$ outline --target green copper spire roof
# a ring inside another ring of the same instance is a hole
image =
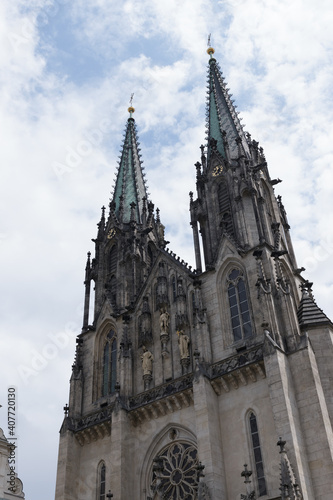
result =
[[[208,157],[210,154],[210,140],[214,138],[217,142],[217,151],[224,157],[226,157],[222,132],[225,130],[231,158],[238,158],[238,148],[236,143],[236,139],[240,138],[246,155],[249,154],[246,138],[239,118],[225,82],[216,59],[213,57],[214,49],[210,47],[207,51],[210,56],[208,75],[207,123],[208,133]]]
[[[115,211],[118,218],[122,214],[122,222],[128,222],[133,219],[134,213],[134,220],[139,223],[142,221],[143,198],[147,199],[147,195],[143,171],[140,158],[135,121],[132,117],[135,108],[131,107],[127,109],[130,113],[130,118],[128,119],[122,151],[119,164],[113,198],[115,205]],[[132,207],[134,202],[135,208]]]

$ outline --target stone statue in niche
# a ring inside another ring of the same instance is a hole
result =
[[[163,357],[167,356],[168,352],[167,347],[167,343],[169,340],[169,334],[170,316],[166,308],[161,308],[160,311],[160,337],[162,348],[162,355]]]
[[[145,391],[149,389],[152,378],[153,364],[154,358],[152,353],[144,346],[143,347],[143,352],[141,356],[142,366],[143,371],[144,389]]]
[[[168,334],[169,332],[170,315],[169,314],[166,309],[161,309],[160,316],[160,329],[161,335],[164,334]]]
[[[143,373],[144,377],[146,375],[150,376],[152,375],[154,358],[152,353],[144,346],[143,347],[143,352],[141,356],[142,365]]]
[[[180,331],[177,331],[180,356],[181,360],[189,358],[189,349],[190,339],[188,335],[182,330],[178,330]]]

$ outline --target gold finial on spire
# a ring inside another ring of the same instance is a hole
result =
[[[211,34],[209,34],[208,39],[208,45],[207,43],[208,47],[207,52],[210,56],[212,58],[215,51],[210,45],[211,45]]]
[[[130,118],[132,118],[132,114],[135,112],[135,108],[132,105],[133,101],[134,93],[132,93],[130,99],[130,108],[129,106],[128,111],[130,114]]]

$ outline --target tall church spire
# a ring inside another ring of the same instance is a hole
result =
[[[159,217],[159,211],[155,220],[153,203],[147,200],[147,194],[135,122],[133,117],[134,109],[131,105],[128,109],[130,116],[127,122],[114,191],[109,206],[109,215],[105,218],[105,207],[102,208],[102,215],[98,225],[97,238],[93,240],[95,244],[95,255],[86,271],[86,303],[84,321],[84,329],[88,328],[88,318],[90,290],[90,281],[94,279],[95,304],[93,326],[97,321],[103,310],[112,310],[112,314],[119,315],[133,306],[138,296],[138,292],[148,277],[157,248],[165,246],[164,235],[164,228]]]
[[[190,207],[195,249],[197,268],[201,270],[201,254],[199,234],[201,233],[203,253],[206,269],[216,265],[221,246],[221,240],[227,238],[238,251],[249,252],[258,246],[266,245],[270,252],[287,253],[292,268],[297,268],[289,234],[289,228],[282,205],[275,197],[273,186],[279,180],[271,180],[263,150],[257,141],[251,139],[250,134],[244,132],[230,94],[216,60],[213,56],[215,50],[210,46],[207,51],[209,55],[207,116],[208,136],[207,150],[202,145],[201,164],[196,162],[197,182],[197,199],[191,198]]]
[[[142,222],[142,217],[144,206],[144,199],[147,199],[147,194],[142,165],[139,152],[140,152],[136,129],[135,119],[132,116],[135,110],[131,105],[128,109],[130,116],[129,120],[128,118],[125,134],[113,196],[113,201],[115,205],[115,212],[118,218],[122,218],[122,222],[129,222],[134,216],[134,220],[139,223]]]
[[[249,151],[245,135],[232,99],[221,71],[217,62],[213,55],[215,51],[212,47],[208,47],[207,52],[210,56],[208,73],[207,110],[208,146],[208,160],[210,158],[212,139],[218,151],[226,160],[227,156],[225,144],[225,139],[228,141],[231,159],[238,156],[238,148],[237,141],[241,140],[242,145],[248,157]]]

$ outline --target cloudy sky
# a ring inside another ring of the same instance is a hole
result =
[[[207,34],[212,33],[212,45],[247,129],[264,148],[271,174],[284,180],[275,190],[282,195],[288,215],[299,265],[307,268],[305,276],[313,282],[317,303],[332,318],[333,266],[332,155],[333,133],[332,70],[333,16],[331,0],[225,0],[126,0],[119,2],[112,0],[3,0],[0,4],[0,56],[1,60],[0,127],[2,181],[0,199],[2,212],[0,232],[1,265],[0,404],[0,426],[7,432],[7,387],[16,386],[18,409],[18,472],[23,481],[27,500],[46,500],[54,497],[59,427],[63,417],[63,406],[68,400],[68,385],[74,354],[75,337],[82,325],[83,283],[86,252],[92,249],[101,206],[109,202],[131,93],[134,93],[135,116],[152,201],[160,208],[171,249],[190,263],[194,263],[188,211],[189,191],[195,188],[195,167],[205,135],[205,92],[207,64]]]

